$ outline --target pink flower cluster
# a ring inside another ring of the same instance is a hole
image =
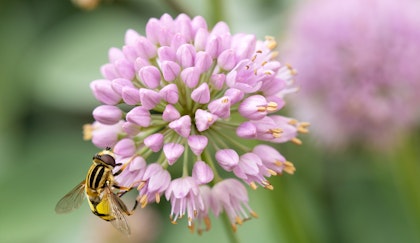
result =
[[[219,22],[211,31],[202,17],[190,18],[183,13],[174,19],[166,14],[159,19],[151,18],[146,27],[146,35],[142,36],[133,30],[127,30],[125,37],[125,45],[121,48],[110,48],[109,53],[109,62],[101,67],[103,79],[94,80],[90,86],[94,95],[102,104],[93,111],[94,123],[86,126],[85,135],[99,148],[112,147],[118,162],[127,166],[116,179],[123,186],[137,187],[139,194],[137,200],[143,208],[149,203],[160,202],[163,193],[171,205],[170,218],[175,223],[186,214],[190,230],[197,224],[199,232],[210,227],[209,212],[219,215],[222,211],[226,212],[231,221],[233,229],[245,219],[257,215],[249,208],[247,190],[239,179],[255,189],[258,185],[272,190],[268,177],[281,174],[285,171],[292,174],[296,168],[275,149],[268,145],[258,145],[251,149],[243,141],[248,139],[277,143],[291,141],[299,145],[298,132],[306,133],[308,124],[297,120],[274,114],[284,106],[284,95],[295,90],[292,86],[295,70],[276,61],[276,42],[269,36],[262,42],[253,35],[243,34],[231,34],[229,28],[224,22]],[[218,174],[222,170],[233,173],[237,178],[224,179]],[[182,168],[182,176],[177,175],[175,167]]]
[[[420,113],[418,108],[420,89],[420,6],[418,1],[408,0],[395,1],[391,0],[321,0],[304,3],[295,14],[288,35],[290,44],[284,47],[291,53],[286,57],[292,61],[301,74],[299,78],[301,90],[295,97],[293,113],[305,118],[316,128],[314,134],[324,146],[342,148],[351,144],[356,144],[383,149],[388,149],[396,144],[400,135],[408,132],[418,123]]]

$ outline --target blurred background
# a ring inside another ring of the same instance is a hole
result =
[[[129,27],[143,34],[147,19],[167,13],[175,16],[181,12],[205,16],[210,27],[221,19],[229,24],[232,33],[255,33],[261,40],[266,35],[275,36],[279,44],[280,57],[298,70],[297,82],[302,91],[289,100],[287,114],[312,123],[311,133],[301,137],[304,145],[282,144],[277,147],[298,168],[294,176],[286,175],[270,179],[276,190],[249,191],[250,205],[260,216],[238,227],[237,237],[243,242],[420,242],[419,110],[420,84],[420,9],[417,1],[360,1],[226,0],[154,0],[43,0],[1,0],[0,5],[0,187],[0,243],[103,242],[229,242],[221,219],[212,218],[212,230],[200,236],[189,232],[183,219],[177,226],[169,222],[169,204],[165,201],[158,205],[150,205],[129,218],[133,234],[129,239],[121,237],[110,225],[91,214],[87,204],[69,215],[55,215],[55,202],[83,179],[91,163],[90,158],[98,150],[91,143],[82,140],[82,125],[93,121],[91,113],[97,104],[89,88],[90,81],[100,78],[99,67],[106,62],[109,47],[122,47],[125,32]]]

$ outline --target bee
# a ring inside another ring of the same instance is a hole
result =
[[[95,154],[93,158],[93,163],[89,169],[86,178],[62,198],[59,200],[55,208],[55,212],[59,214],[70,212],[80,206],[86,196],[92,213],[105,220],[111,222],[114,227],[126,235],[130,235],[130,229],[126,220],[125,215],[131,215],[137,205],[133,206],[133,211],[130,212],[125,204],[120,198],[124,194],[132,188],[118,186],[114,178],[116,176],[122,172],[125,167],[123,166],[120,170],[113,174],[112,171],[114,167],[121,165],[120,163],[116,165],[114,153],[108,148]],[[119,192],[115,193],[115,189],[119,189]]]

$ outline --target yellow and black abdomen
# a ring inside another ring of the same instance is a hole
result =
[[[86,180],[86,187],[91,190],[98,191],[98,193],[100,193],[106,185],[107,181],[111,180],[112,174],[112,170],[107,167],[101,164],[93,164],[90,168],[87,175]]]
[[[86,185],[85,190],[87,195],[90,208],[93,213],[98,216],[105,220],[109,221],[114,219],[111,212],[110,203],[108,199],[108,195],[104,191],[108,184],[112,182],[113,179],[112,170],[108,167],[102,164],[93,164],[90,168],[87,175],[86,180]]]
[[[90,207],[92,212],[99,217],[107,221],[110,221],[115,219],[116,218],[112,215],[112,211],[110,203],[111,202],[107,199],[97,202],[93,202],[95,201],[88,200],[89,204]]]

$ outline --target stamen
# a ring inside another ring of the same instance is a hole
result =
[[[272,52],[271,53],[270,57],[271,61],[272,59],[276,59],[278,57],[279,53],[278,51],[274,51]]]
[[[83,126],[83,140],[91,140],[92,138],[93,126],[90,124],[86,124],[84,125]]]
[[[274,188],[270,183],[269,181],[263,181],[262,183],[264,187],[265,188],[269,190],[273,190]]]
[[[232,226],[232,231],[235,232],[237,231],[237,226],[234,224],[230,225]]]
[[[148,202],[148,197],[146,193],[145,195],[143,195],[140,199],[141,208],[145,208],[146,207]]]
[[[236,224],[241,225],[243,223],[242,219],[238,216],[236,216],[235,219]]]
[[[284,163],[278,160],[277,160],[273,163],[277,166],[282,166],[283,164]]]
[[[277,46],[277,42],[276,42],[274,37],[270,36],[266,36],[265,38],[267,42],[267,47],[271,50],[275,49]]]
[[[267,172],[272,175],[275,176],[277,175],[277,171],[276,173],[275,171],[271,169],[267,169]]]
[[[294,125],[298,124],[298,120],[295,119],[291,119],[287,122],[289,123],[287,124]]]
[[[294,164],[288,161],[287,160],[284,164],[284,169],[282,170],[286,171],[289,174],[294,174],[294,173],[296,170],[295,166],[293,165]]]
[[[155,201],[156,203],[160,203],[160,197],[159,193],[156,193],[155,196]]]
[[[267,111],[269,112],[276,111],[278,107],[278,104],[275,102],[269,102],[267,105]]]
[[[257,54],[261,54],[262,52],[262,50],[257,50],[256,52]]]
[[[255,218],[258,218],[258,214],[253,211],[250,211],[251,216]]]
[[[292,138],[291,141],[296,144],[299,145],[303,144],[301,143],[303,142],[299,139],[295,137],[296,138]]]
[[[251,60],[253,63],[257,57],[257,55],[254,55]]]
[[[263,62],[262,62],[261,66],[263,67],[264,66],[269,62],[265,61]]]
[[[257,188],[256,184],[254,183],[256,182],[251,182],[250,185],[250,187],[254,190],[258,189]]]
[[[297,71],[289,64],[284,65],[288,68],[292,76],[293,75],[297,75]]]
[[[209,217],[205,217],[204,219],[204,223],[206,226],[206,231],[210,230],[211,228],[211,221]]]
[[[274,128],[276,129],[270,129],[269,128],[268,133],[271,133],[274,138],[277,138],[281,137],[282,133],[283,133],[283,129],[279,128]]]
[[[141,182],[140,182],[139,186],[137,188],[138,192],[139,191],[147,184],[145,183],[147,182],[143,181]]]
[[[297,130],[299,133],[305,133],[303,134],[309,133],[309,129],[305,128],[301,126],[299,126],[298,125]]]
[[[191,233],[194,233],[195,228],[194,230],[195,227],[193,226],[195,225],[189,222],[192,222],[192,220],[190,221],[189,219],[188,227]]]

